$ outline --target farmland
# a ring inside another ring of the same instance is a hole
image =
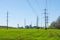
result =
[[[48,30],[40,29],[7,29],[9,30],[1,28],[0,31],[0,40],[60,40],[60,30],[56,29],[46,29]]]

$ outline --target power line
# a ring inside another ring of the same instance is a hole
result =
[[[30,0],[27,0],[27,1],[29,5],[32,9],[33,12],[35,12],[33,13],[37,15],[37,21],[36,25],[38,28],[38,17],[37,13],[33,7],[32,6],[30,2],[28,1]]]
[[[27,0],[27,2],[35,15],[37,15],[37,13],[33,7],[32,6],[29,0]]]
[[[35,1],[37,4],[39,8],[40,11],[40,6],[38,1],[36,0]]]
[[[35,2],[36,2],[39,9],[40,11],[40,6],[38,0],[35,0]],[[38,25],[39,19],[37,15],[37,27]],[[41,25],[42,27],[42,24]]]
[[[48,5],[47,1],[48,0],[44,1],[46,2],[45,7],[47,10],[47,3]]]

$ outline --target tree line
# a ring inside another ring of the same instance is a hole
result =
[[[49,27],[49,28],[54,29],[60,29],[60,15],[55,22],[54,20]]]

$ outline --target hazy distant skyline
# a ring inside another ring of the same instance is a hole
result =
[[[7,14],[6,16],[8,10],[9,16],[9,26],[12,26],[17,27],[17,24],[21,25],[19,26],[24,26],[24,19],[26,19],[26,24],[29,25],[32,23],[32,25],[36,25],[36,18],[38,14],[39,20],[39,26],[44,26],[44,12],[45,4],[45,0],[29,0],[32,6],[35,10],[35,14],[34,12],[30,6],[29,5],[27,1],[28,0],[0,0],[0,25],[5,25],[6,27],[6,18]],[[49,24],[53,21],[55,21],[60,15],[60,0],[47,0],[48,4],[47,5],[48,11],[47,12],[49,16]],[[38,2],[38,3],[37,4],[37,2]]]

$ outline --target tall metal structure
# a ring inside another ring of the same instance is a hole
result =
[[[46,10],[48,9],[44,9],[45,13],[44,11],[45,19],[45,29],[47,29],[48,23],[48,16]]]
[[[8,10],[7,12],[7,30],[8,28]]]
[[[47,0],[46,1],[46,6],[44,10],[45,20],[45,29],[47,29],[48,23],[48,18],[47,7]]]
[[[24,19],[24,28],[26,25],[26,19]]]
[[[39,22],[38,17],[37,15],[37,20],[36,25],[38,28],[38,20]]]
[[[19,24],[17,24],[18,29],[19,28]]]

